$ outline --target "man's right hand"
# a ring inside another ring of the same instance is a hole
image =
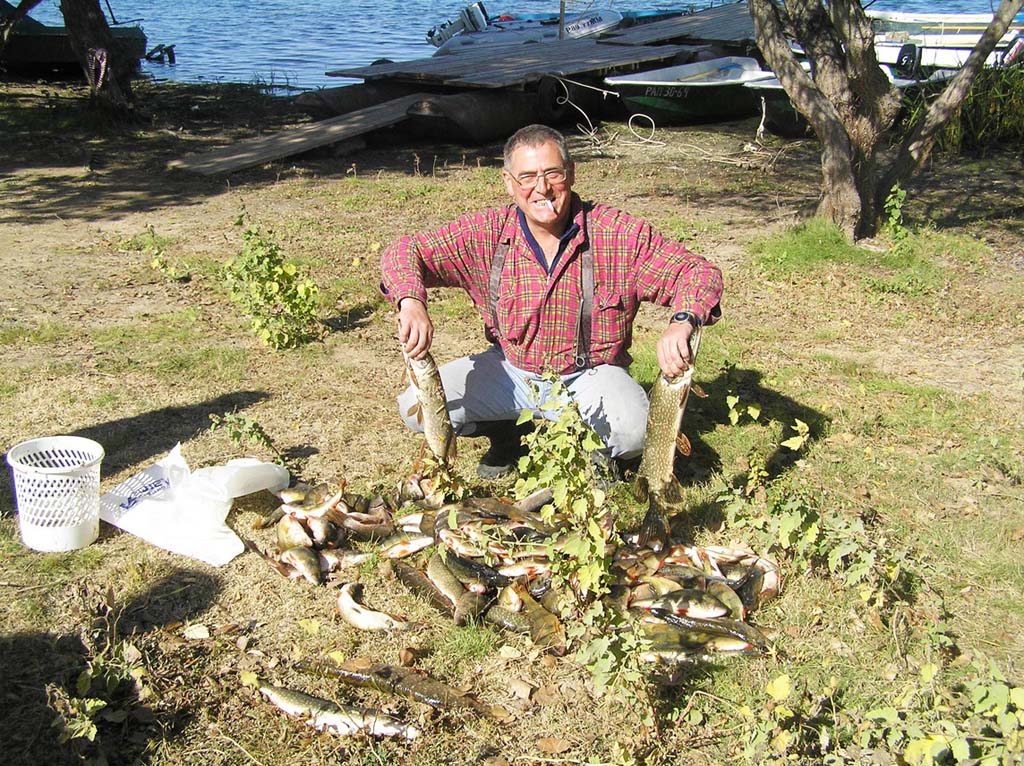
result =
[[[406,353],[412,358],[417,360],[423,358],[429,350],[432,343],[434,329],[425,305],[417,298],[405,297],[400,302],[398,319],[399,331],[399,339]]]

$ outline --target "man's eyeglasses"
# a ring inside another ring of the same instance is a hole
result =
[[[548,184],[558,184],[565,181],[567,177],[567,169],[562,167],[557,167],[545,170],[541,173],[533,172],[524,173],[513,177],[520,186],[524,188],[535,187],[542,176]]]

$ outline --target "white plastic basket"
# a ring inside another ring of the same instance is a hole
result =
[[[70,436],[56,436],[30,440],[17,445],[8,452],[7,461],[12,468],[21,537],[26,546],[39,551],[65,551],[84,547],[97,539],[99,527],[99,501],[100,463],[105,454],[102,446],[91,439]]]

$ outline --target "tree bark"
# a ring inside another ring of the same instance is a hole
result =
[[[835,222],[851,239],[875,234],[887,195],[895,183],[905,179],[923,166],[938,133],[967,96],[971,83],[1023,4],[1024,0],[1002,0],[993,20],[960,73],[951,82],[898,152],[895,160],[887,166],[883,154],[885,139],[900,109],[900,96],[879,67],[871,21],[858,0],[785,0],[748,0],[757,43],[768,65],[775,71],[795,108],[807,119],[822,145],[823,182],[817,213]],[[802,70],[786,38],[796,38],[810,61],[812,76]]]
[[[131,82],[135,66],[116,43],[97,0],[61,0],[60,5],[72,46],[98,103],[113,113],[121,117],[127,116],[130,110],[131,94]]]

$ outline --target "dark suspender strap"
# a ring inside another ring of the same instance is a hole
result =
[[[491,322],[495,333],[500,333],[497,312],[501,276],[508,249],[508,242],[500,242],[496,248],[492,259],[489,279],[488,294]],[[489,338],[494,343],[497,338]]]
[[[578,333],[576,363],[577,369],[586,369],[589,365],[589,358],[594,291],[594,274],[593,257],[588,242],[584,242],[581,254],[581,290],[580,313],[578,323]]]

